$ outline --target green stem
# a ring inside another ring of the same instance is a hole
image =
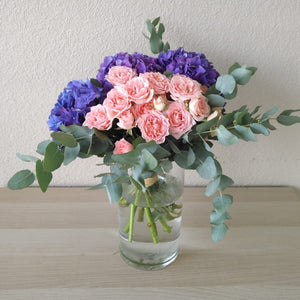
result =
[[[150,208],[148,207],[147,207],[143,210],[145,210],[146,218],[147,218],[148,226],[150,230],[152,237],[154,245],[155,244],[159,243],[158,242],[157,235],[157,230],[156,225],[153,221],[151,214]]]
[[[128,223],[124,229],[124,233],[125,232],[129,232],[128,242],[132,242],[133,235],[134,219],[137,208],[138,205],[141,199],[141,191],[139,190],[137,190],[134,204],[131,204],[130,207],[130,212],[129,221]],[[127,230],[127,226],[128,227],[128,231],[127,231],[125,231],[125,229]]]
[[[163,230],[167,233],[171,233],[172,229],[172,226],[171,228],[163,218],[159,218],[159,220],[162,226],[163,226]]]
[[[128,241],[131,242],[132,242],[133,235],[133,231],[134,219],[135,214],[137,206],[136,206],[133,204],[130,205],[130,210],[129,227],[129,234]]]
[[[153,219],[151,213],[150,207],[152,206],[151,203],[151,199],[147,191],[144,193],[148,207],[144,208],[148,224],[148,226],[150,230],[152,237],[154,245],[158,243],[157,234],[157,228],[155,222],[153,222]]]
[[[139,207],[137,221],[139,222],[143,222],[144,218],[144,207]]]

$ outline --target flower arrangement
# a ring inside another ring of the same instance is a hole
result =
[[[60,95],[49,117],[48,123],[52,139],[44,141],[38,145],[37,151],[43,158],[17,154],[21,160],[35,162],[35,174],[28,169],[17,172],[9,181],[8,186],[12,189],[20,189],[31,185],[36,179],[42,191],[46,191],[52,178],[52,172],[62,165],[67,165],[78,157],[83,159],[94,155],[103,158],[103,164],[110,167],[110,172],[97,175],[102,181],[91,189],[105,188],[111,202],[118,202],[123,206],[130,207],[130,217],[124,230],[129,236],[129,243],[132,239],[135,214],[139,214],[137,221],[143,221],[145,215],[154,244],[159,242],[155,222],[160,222],[166,232],[172,232],[168,222],[179,217],[181,206],[172,202],[172,198],[180,195],[179,184],[176,180],[166,186],[166,182],[162,179],[175,163],[181,168],[195,170],[202,178],[210,179],[205,192],[206,196],[214,196],[212,203],[214,208],[210,216],[212,240],[217,241],[222,239],[228,228],[224,222],[230,218],[227,212],[233,200],[232,195],[222,193],[229,186],[233,184],[233,180],[224,174],[212,151],[213,143],[217,141],[226,146],[237,143],[239,139],[246,141],[256,141],[256,134],[268,135],[275,128],[269,121],[274,120],[283,125],[291,125],[300,122],[300,117],[293,115],[297,110],[285,110],[273,118],[279,107],[275,107],[260,115],[259,106],[250,111],[246,105],[231,112],[226,112],[226,103],[237,96],[238,86],[247,84],[257,69],[236,63],[229,68],[228,74],[220,75],[204,54],[186,51],[182,48],[172,51],[169,45],[161,40],[165,28],[158,17],[152,21],[147,21],[151,51],[159,56],[150,57],[137,52],[130,54],[122,52],[105,58],[95,79],[88,79],[84,81],[71,81]],[[156,207],[156,195],[162,195],[164,206]]]

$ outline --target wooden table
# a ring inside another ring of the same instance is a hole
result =
[[[230,210],[232,218],[228,223],[230,228],[224,240],[215,244],[210,237],[209,215],[212,208],[211,201],[203,196],[204,188],[185,188],[183,226],[181,240],[181,249],[178,259],[164,270],[158,271],[141,271],[128,266],[121,259],[118,252],[117,205],[110,205],[103,191],[89,191],[85,188],[50,188],[45,195],[36,188],[30,188],[20,191],[11,191],[4,188],[0,190],[0,299],[28,299],[32,300],[57,299],[223,299],[300,299],[300,201],[296,189],[285,187],[274,187],[270,188],[231,188],[226,190],[234,196],[235,201]]]

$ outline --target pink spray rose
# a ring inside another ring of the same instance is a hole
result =
[[[210,112],[210,107],[207,102],[207,99],[203,96],[201,97],[192,99],[189,103],[189,110],[194,119],[199,122],[200,121],[201,121],[208,116],[209,116]]]
[[[124,90],[126,91],[129,100],[137,104],[143,104],[149,102],[153,98],[154,90],[150,88],[149,83],[145,78],[140,77],[136,77],[128,81],[124,86]]]
[[[173,100],[182,101],[189,100],[192,98],[196,98],[200,97],[202,93],[201,90],[201,84],[196,81],[190,78],[185,76],[185,75],[176,74],[171,78],[170,85],[170,93]]]
[[[86,115],[83,125],[89,127],[90,129],[95,128],[99,130],[107,130],[111,128],[112,124],[112,123],[107,113],[106,109],[103,105],[99,104],[98,105],[91,107],[91,111]]]
[[[137,76],[136,71],[128,67],[124,66],[115,66],[111,67],[108,73],[105,77],[105,79],[115,86],[124,84],[128,81]]]
[[[153,106],[155,110],[160,111],[164,111],[167,107],[167,102],[168,102],[167,98],[165,94],[160,94],[162,95],[154,96],[153,101]]]
[[[145,72],[147,73],[140,74],[140,77],[147,79],[149,81],[150,87],[151,88],[153,89],[155,94],[164,94],[168,92],[169,92],[169,90],[170,80],[164,75],[158,72]]]
[[[126,110],[130,108],[131,104],[127,97],[126,93],[122,87],[116,87],[111,90],[107,93],[107,97],[104,101],[102,105],[106,107],[108,114],[108,116],[112,119],[116,117],[121,113]]]
[[[148,102],[143,104],[133,104],[134,112],[135,119],[137,119],[144,114],[148,113],[149,111],[153,110],[153,105],[154,107],[153,100],[152,100]]]
[[[119,115],[118,116],[119,122],[117,124],[119,127],[126,130],[131,129],[134,127],[135,127],[135,120],[133,112],[133,110],[131,109],[123,112]]]
[[[190,113],[187,111],[184,103],[175,101],[171,101],[164,115],[168,118],[170,126],[169,130],[171,135],[177,139],[178,139],[185,133],[190,130],[195,123],[196,123],[193,119]]]
[[[113,151],[113,154],[121,154],[129,152],[133,150],[134,148],[132,144],[128,142],[123,138],[120,140],[115,142],[115,147]]]
[[[143,138],[148,142],[152,140],[154,140],[157,144],[161,144],[165,141],[165,137],[169,135],[169,122],[167,118],[162,114],[153,110],[145,114],[140,117],[137,122],[138,122],[138,126],[141,131],[142,135]]]

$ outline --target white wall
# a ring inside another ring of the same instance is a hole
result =
[[[227,72],[227,68],[235,61],[245,64],[257,66],[259,70],[248,85],[240,89],[239,97],[228,105],[228,110],[247,104],[252,108],[262,104],[264,111],[278,104],[281,110],[288,108],[300,108],[299,71],[299,29],[300,1],[296,0],[204,0],[164,0],[160,1],[150,0],[103,1],[95,0],[86,1],[64,0],[41,1],[35,0],[0,0],[1,13],[0,68],[1,96],[0,105],[1,163],[0,186],[6,186],[9,178],[17,171],[23,168],[33,169],[33,164],[21,162],[15,155],[16,151],[34,156],[37,143],[50,137],[46,122],[59,94],[70,80],[96,76],[97,71],[104,57],[122,51],[132,52],[137,51],[150,55],[149,45],[140,32],[146,32],[145,19],[161,16],[166,28],[165,40],[169,41],[173,49],[183,45],[189,51],[204,52],[222,74]],[[225,173],[232,177],[237,185],[290,185],[300,188],[300,124],[288,128],[281,126],[268,137],[259,136],[259,143],[244,142],[228,147],[216,145],[215,151]],[[93,158],[86,160],[80,160],[55,172],[53,185],[91,185],[97,183],[92,176],[100,172],[100,168],[94,165],[99,161]],[[192,172],[187,172],[186,184],[195,185],[202,185],[206,183]]]

